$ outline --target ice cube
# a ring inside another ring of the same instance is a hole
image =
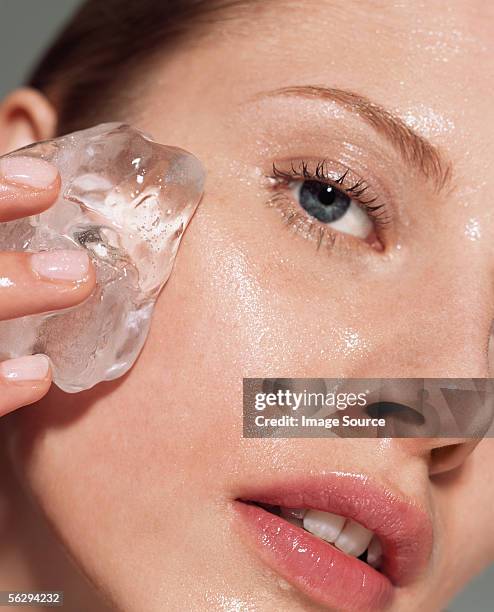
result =
[[[137,358],[146,339],[155,302],[161,289],[169,278],[182,235],[202,196],[205,173],[200,160],[180,148],[158,144],[147,134],[122,123],[108,123],[24,148],[8,155],[35,156],[52,162],[60,169],[62,188],[56,204],[40,215],[0,224],[0,250],[37,251],[56,249],[86,249],[96,268],[97,286],[91,297],[81,305],[61,311],[0,322],[0,360],[35,353],[46,353],[51,359],[55,383],[66,392],[77,392],[89,388],[101,381],[115,379],[129,370]]]

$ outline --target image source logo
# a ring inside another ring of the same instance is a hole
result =
[[[373,438],[406,437],[494,437],[494,379],[483,378],[445,379],[433,378],[359,379],[243,378],[243,436],[251,438],[280,437],[350,437]]]

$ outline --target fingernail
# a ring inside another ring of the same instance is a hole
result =
[[[50,280],[63,281],[82,281],[87,277],[89,266],[89,261],[87,253],[83,250],[61,250],[36,253],[31,256],[31,267],[37,274]]]
[[[37,189],[45,189],[52,185],[55,181],[58,173],[57,168],[50,163],[41,159],[24,156],[13,156],[0,159],[0,174],[9,182]]]
[[[13,381],[26,381],[43,380],[47,376],[49,368],[49,360],[47,356],[43,354],[28,356],[8,360],[0,363],[0,375],[5,379]]]

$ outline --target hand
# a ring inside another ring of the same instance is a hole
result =
[[[0,252],[0,321],[37,313],[52,311],[73,306],[85,300],[93,291],[95,280],[94,268],[84,250],[58,250],[39,253],[17,252]],[[42,160],[20,155],[16,157],[0,158],[0,223],[40,213],[48,208],[55,202],[60,188],[60,177],[56,168],[51,164]],[[35,402],[47,393],[51,383],[50,360],[44,355],[32,355],[0,362],[0,416],[22,406]]]

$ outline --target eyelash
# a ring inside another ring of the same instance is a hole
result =
[[[275,183],[275,188],[285,187],[296,180],[301,181],[319,181],[333,186],[347,195],[366,211],[373,221],[377,237],[380,238],[384,230],[391,220],[387,205],[379,202],[377,196],[366,199],[363,195],[369,190],[369,185],[361,178],[348,186],[344,185],[349,173],[348,169],[337,178],[332,178],[325,169],[328,161],[324,160],[317,163],[315,170],[311,171],[308,162],[301,160],[298,170],[292,162],[288,171],[279,169],[274,162],[272,168],[272,174],[266,177]],[[299,205],[295,209],[291,204],[291,199],[283,193],[278,192],[268,200],[267,205],[271,207],[275,206],[283,212],[288,226],[302,231],[308,234],[307,238],[311,238],[314,228],[319,228],[319,236],[317,242],[317,250],[325,239],[328,247],[334,247],[339,240],[362,240],[332,229],[309,215]],[[298,227],[301,223],[302,227]]]

